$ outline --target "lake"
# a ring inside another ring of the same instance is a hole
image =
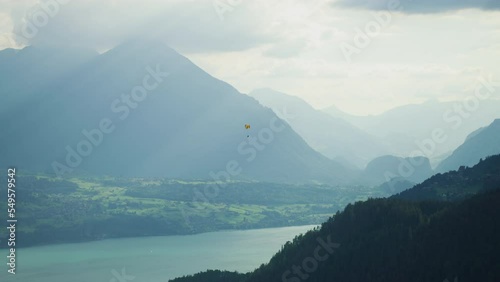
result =
[[[299,226],[292,227],[237,231],[225,231],[183,236],[170,236],[112,239],[85,243],[63,244],[18,249],[16,253],[17,257],[16,275],[7,274],[7,267],[4,262],[0,268],[0,281],[33,282],[125,282],[129,281],[144,282],[165,282],[172,278],[195,273],[209,269],[216,269],[245,272],[250,271],[267,262],[280,248],[285,242],[290,240],[297,235],[315,227],[313,226]],[[1,255],[6,263],[7,250],[1,250]]]

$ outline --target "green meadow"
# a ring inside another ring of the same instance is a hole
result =
[[[351,202],[383,195],[376,190],[358,186],[344,187],[315,184],[294,185],[256,182],[237,182],[219,183],[203,181],[191,181],[167,179],[121,178],[104,177],[98,178],[83,177],[63,179],[57,179],[42,175],[18,176],[16,190],[16,216],[18,220],[18,245],[25,246],[69,242],[76,242],[125,237],[191,234],[221,230],[250,229],[317,224],[321,223]],[[1,210],[7,209],[5,200],[1,202]],[[6,233],[3,229],[1,235],[2,240],[6,239]]]

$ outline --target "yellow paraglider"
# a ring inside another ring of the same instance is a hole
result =
[[[248,130],[251,128],[250,124],[245,124],[245,129]],[[249,135],[247,135],[247,138],[249,138]]]

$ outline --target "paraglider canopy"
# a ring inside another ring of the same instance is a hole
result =
[[[245,124],[245,129],[248,130],[251,128],[250,124]],[[249,138],[249,135],[247,135],[247,138]]]

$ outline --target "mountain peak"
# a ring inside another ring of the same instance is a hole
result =
[[[114,52],[134,54],[134,56],[148,55],[149,56],[165,56],[165,55],[182,57],[183,56],[167,45],[164,41],[145,38],[136,38],[138,39],[129,40],[121,43],[116,46],[106,53]]]
[[[138,50],[144,49],[148,50],[155,49],[166,49],[174,51],[164,41],[156,39],[144,38],[137,38],[133,39],[130,39],[119,44],[114,48],[122,48]]]
[[[205,77],[209,76],[209,75],[184,56],[169,46],[163,40],[156,40],[145,38],[139,38],[137,39],[125,41],[101,55],[108,65],[113,65],[117,64],[127,69],[138,69],[143,70],[146,65],[152,67],[160,65],[162,70],[171,74],[180,73],[184,73],[187,75],[199,75]]]
[[[58,72],[53,71],[54,67],[35,60],[26,60],[26,65],[39,71],[30,76],[38,79],[36,93],[30,87],[8,92],[17,94],[1,106],[13,113],[9,117],[21,131],[10,127],[4,130],[12,133],[0,140],[2,158],[0,164],[7,165],[4,161],[15,158],[20,167],[59,174],[84,172],[99,175],[208,179],[219,179],[219,174],[212,176],[211,172],[227,170],[228,162],[236,162],[243,172],[234,178],[266,181],[303,182],[316,181],[334,183],[344,183],[355,176],[354,172],[323,156],[314,150],[284,122],[280,120],[272,111],[239,92],[228,84],[212,77],[161,41],[144,39],[122,43],[109,51],[84,62],[63,68]],[[81,130],[91,130],[101,123],[104,117],[117,128],[116,133],[107,135],[97,151],[90,155],[81,155],[78,170],[63,170],[68,164],[68,152],[89,138]],[[0,64],[6,70],[2,73],[13,75],[0,77],[0,84],[5,90],[22,85],[26,75],[25,69],[12,67],[20,62],[12,60],[12,65]],[[242,128],[245,123],[252,123],[252,130],[246,131]],[[32,102],[33,93],[37,95],[37,103]],[[57,79],[61,73],[65,79]],[[34,47],[32,53],[38,54]]]

